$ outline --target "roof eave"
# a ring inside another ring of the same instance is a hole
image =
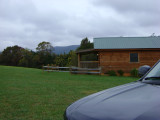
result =
[[[76,51],[77,55],[79,53],[90,53],[96,51],[96,49],[84,49],[86,50],[82,50]]]

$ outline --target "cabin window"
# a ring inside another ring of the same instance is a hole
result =
[[[130,53],[130,62],[138,62],[138,53]]]

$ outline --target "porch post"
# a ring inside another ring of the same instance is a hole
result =
[[[80,63],[81,57],[80,53],[78,53],[78,67],[80,67]]]
[[[98,67],[100,67],[100,52],[98,52]]]

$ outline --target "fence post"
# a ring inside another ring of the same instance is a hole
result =
[[[49,63],[47,66],[47,70],[49,73]]]
[[[44,63],[42,66],[42,70],[44,73]]]
[[[100,76],[102,72],[102,68],[100,66],[99,68]]]
[[[72,71],[72,66],[70,66],[69,68],[70,74]]]
[[[51,69],[53,73],[53,64],[51,64]]]

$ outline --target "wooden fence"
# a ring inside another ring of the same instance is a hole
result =
[[[44,66],[42,67],[43,71],[52,72],[54,71],[59,72],[70,72],[70,67],[64,67],[50,66]]]
[[[101,68],[84,68],[72,67],[70,72],[73,74],[99,74],[100,76],[101,72]]]
[[[55,71],[56,72],[69,72],[73,74],[101,74],[101,68],[86,68],[72,67],[65,67],[51,66],[47,65],[49,66],[42,66],[43,71],[51,72]]]

